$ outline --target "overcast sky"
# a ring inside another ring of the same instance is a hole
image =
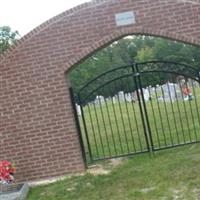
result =
[[[20,35],[22,36],[29,32],[37,26],[49,19],[60,13],[69,9],[77,5],[90,1],[91,0],[0,0],[0,8],[1,6],[0,15],[0,26],[4,26],[7,25],[11,27],[13,31],[15,30],[19,31]]]

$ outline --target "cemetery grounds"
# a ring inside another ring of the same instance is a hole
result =
[[[200,144],[195,144],[157,152],[150,158],[149,154],[140,155],[136,155],[131,158],[124,160],[121,165],[114,167],[109,167],[109,161],[100,162],[106,170],[110,171],[110,173],[103,175],[94,175],[88,172],[83,175],[69,177],[64,180],[51,184],[43,186],[39,186],[31,189],[27,200],[90,200],[149,200],[194,200],[199,199],[200,193],[199,184],[200,186],[200,178],[199,174],[200,164],[199,160],[200,156]]]
[[[113,98],[97,105],[89,104],[85,105],[83,109],[89,141],[89,145],[91,149],[92,158],[95,160],[113,157],[122,155],[126,155],[132,152],[136,152],[145,151],[147,148],[141,116],[138,102],[115,101],[113,104]],[[197,110],[198,105],[200,105],[200,88],[198,86],[192,88],[193,99],[191,101],[182,99],[160,100],[159,99],[163,94],[152,95],[151,101],[146,101],[146,108],[154,145],[157,149],[162,149],[162,147],[170,147],[182,144],[194,142],[200,140],[200,109]],[[88,157],[88,145],[86,141],[82,117],[79,117],[83,137],[85,145],[85,150]],[[91,158],[87,158],[88,161]]]
[[[129,158],[125,158],[121,164],[116,166],[112,165],[109,160],[96,162],[109,173],[100,175],[92,175],[89,170],[86,174],[69,177],[61,181],[44,186],[39,186],[32,189],[27,200],[69,200],[86,200],[90,199],[95,200],[142,200],[156,200],[184,199],[191,200],[200,198],[200,178],[199,174],[200,164],[199,160],[200,156],[200,144],[197,143],[156,152],[152,154],[146,153],[142,155],[135,155]],[[155,139],[154,143],[158,146],[158,135],[160,144],[171,142],[171,136],[174,143],[185,140],[191,141],[192,138],[197,138],[200,130],[198,113],[195,106],[200,104],[200,90],[197,86],[193,91],[194,99],[191,101],[178,100],[170,103],[157,102],[153,96],[152,101],[146,102],[152,133]],[[121,138],[123,150],[128,152],[133,145],[129,121],[127,118],[127,109],[129,112],[129,116],[138,117],[138,129],[143,130],[143,126],[139,117],[140,113],[139,108],[137,103],[132,102],[125,104],[125,102],[120,104],[115,103],[115,110],[122,113],[123,121],[120,114],[117,115],[117,119],[118,129],[123,133],[126,126],[125,131],[128,142],[124,140],[125,136]],[[108,132],[110,123],[105,123],[99,119],[97,126],[98,126],[102,133],[99,147],[104,144],[104,152],[97,152],[96,145],[94,139],[92,124],[88,132],[90,134],[90,143],[94,156],[109,155],[112,151],[110,143],[110,150],[108,147],[109,132]],[[85,117],[88,122],[91,118],[95,118],[95,112],[106,113],[108,108],[109,115],[104,114],[105,122],[111,122],[113,130],[119,140],[118,133],[111,101],[103,106],[92,110],[93,105],[85,106],[84,109]],[[140,145],[139,141],[137,141],[137,131],[133,131],[136,135],[135,145]],[[137,127],[131,122],[131,129],[136,130]],[[171,133],[164,136],[162,128],[164,128],[164,132]],[[141,144],[145,146],[145,140],[141,140]],[[117,151],[121,152],[121,147],[117,146]],[[161,115],[166,117],[162,117],[162,121],[163,127],[161,127]],[[135,114],[132,111],[134,106]]]

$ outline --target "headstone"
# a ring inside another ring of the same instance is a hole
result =
[[[163,97],[164,101],[168,102],[172,101],[172,102],[178,99],[179,99],[183,98],[180,96],[182,96],[180,88],[177,84],[171,83],[167,83],[163,85],[162,84],[163,93]]]
[[[137,92],[135,91],[133,92],[132,93],[132,101],[135,102],[136,102],[138,98],[137,97]]]
[[[99,95],[99,97],[97,94],[95,101],[94,100],[95,104],[96,105],[100,105],[101,103],[101,105],[105,103],[105,100],[103,96]]]
[[[116,101],[116,97],[114,95],[112,98],[112,101],[115,105]]]
[[[125,100],[125,96],[123,91],[119,91],[118,93],[118,97],[120,102],[124,102]]]
[[[150,87],[148,88],[149,92],[151,98],[155,96],[156,95],[155,91],[155,87]]]
[[[148,89],[147,88],[143,88],[143,93],[145,101],[149,101],[150,97],[150,94]]]
[[[156,97],[158,101],[163,101],[162,87],[160,85],[156,85],[155,88],[154,92],[155,96]]]
[[[195,80],[191,79],[188,79],[188,83],[187,83],[189,87],[199,87],[199,82]],[[198,78],[197,77],[197,79],[198,79]]]
[[[125,99],[127,102],[131,102],[132,100],[132,98],[131,93],[126,93],[125,95]]]
[[[81,116],[81,110],[80,105],[76,104],[76,109],[78,117],[79,116]]]
[[[175,84],[176,100],[182,100],[183,96],[181,88],[179,84]]]

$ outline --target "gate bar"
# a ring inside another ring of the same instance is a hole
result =
[[[136,68],[135,64],[136,66],[135,62],[132,66],[133,76],[134,82],[136,86],[136,92],[138,100],[140,112],[141,113],[141,117],[144,131],[145,138],[147,146],[149,152],[151,152],[149,141],[147,132],[145,122],[143,111],[140,97],[138,89],[139,89],[138,86],[137,80],[137,76],[140,75],[136,72]]]
[[[146,122],[148,132],[147,136],[149,137],[147,137],[150,143],[150,152],[153,152],[154,148],[152,136],[150,125],[148,117],[148,115],[145,101],[144,96],[142,85],[139,71],[138,65],[136,62],[135,65],[136,73],[138,74],[137,76],[140,90],[142,99],[143,107],[145,116]]]

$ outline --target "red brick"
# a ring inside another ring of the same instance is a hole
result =
[[[65,77],[74,66],[90,54],[111,42],[129,34],[141,34],[159,36],[169,38],[196,45],[200,45],[200,7],[199,0],[188,1],[174,0],[97,0],[82,5],[61,14],[51,19],[35,29],[10,48],[5,54],[0,55],[0,107],[1,111],[0,122],[0,136],[5,138],[0,139],[0,160],[5,159],[13,160],[16,164],[17,168],[17,181],[45,178],[80,172],[84,170],[84,164],[81,156],[81,152],[79,143],[68,90],[69,82]],[[116,27],[114,14],[125,11],[134,11],[136,14],[136,24],[122,27]]]

